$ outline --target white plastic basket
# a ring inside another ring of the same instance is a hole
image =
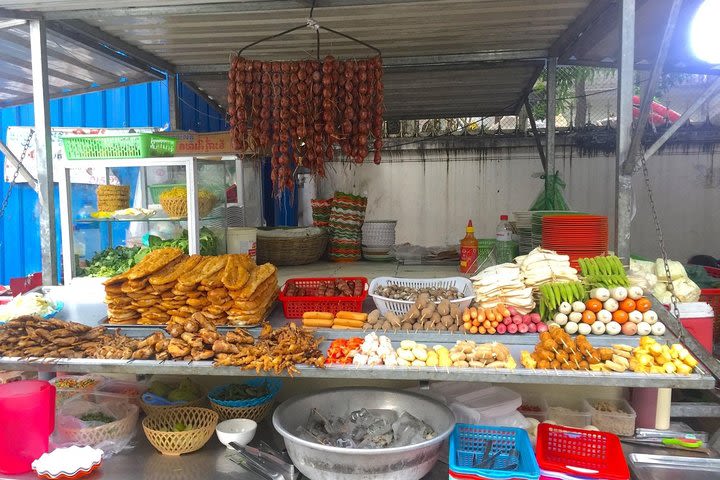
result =
[[[391,220],[384,221],[365,221],[362,227],[362,245],[373,247],[393,246],[395,243],[395,230],[397,221]]]
[[[471,280],[464,277],[452,277],[432,279],[402,278],[392,277],[378,277],[372,280],[369,288],[369,292],[382,316],[389,311],[401,316],[408,312],[415,301],[396,300],[374,294],[377,288],[392,285],[398,285],[403,287],[420,288],[434,287],[435,288],[448,288],[455,287],[464,297],[450,302],[457,306],[461,312],[470,305],[475,297]]]

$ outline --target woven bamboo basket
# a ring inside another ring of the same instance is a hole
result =
[[[63,427],[59,427],[61,431],[59,432],[62,437],[69,440],[78,445],[86,445],[95,447],[106,441],[123,439],[133,435],[139,414],[139,410],[137,406],[131,404],[127,406],[127,411],[125,416],[119,420],[95,427],[78,429]]]
[[[149,416],[161,414],[173,410],[181,408],[198,407],[202,407],[206,405],[206,392],[204,390],[201,396],[197,399],[193,401],[178,405],[166,405],[168,406],[152,405],[147,403],[140,397],[140,405],[145,414]]]
[[[289,236],[285,237],[277,236],[264,236],[263,232],[270,230],[276,231],[285,230],[289,232],[293,230],[291,227],[284,229],[258,229],[257,238],[257,263],[260,264],[269,262],[277,266],[285,266],[304,265],[318,261],[323,255],[327,247],[328,239],[327,233],[324,231],[315,235],[305,236]]]
[[[148,416],[142,422],[144,432],[147,438],[154,447],[164,455],[171,455],[175,456],[196,451],[203,447],[212,436],[219,419],[219,415],[210,409],[193,407],[173,409],[161,414]],[[166,431],[173,429],[177,423],[182,423],[193,428],[182,432]]]
[[[274,404],[273,399],[265,403],[250,407],[229,407],[223,406],[211,401],[210,404],[212,409],[219,414],[220,421],[231,419],[236,419],[240,418],[253,420],[259,423],[261,421],[266,418],[271,411]]]
[[[187,196],[187,192],[181,196],[168,195],[169,191],[161,193],[159,200],[161,206],[170,218],[182,218],[187,217],[188,213]],[[200,217],[205,217],[210,214],[215,204],[215,197],[211,192],[200,190],[198,197],[198,213]]]

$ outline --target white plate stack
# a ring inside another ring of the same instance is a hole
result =
[[[375,261],[388,261],[393,260],[389,250],[395,245],[395,230],[397,221],[393,220],[371,220],[365,221],[362,227],[362,246],[363,256],[366,260]]]

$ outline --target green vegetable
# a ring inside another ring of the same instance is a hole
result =
[[[245,400],[262,397],[270,393],[267,385],[264,383],[255,387],[244,384],[230,384],[218,394],[217,399],[223,401],[230,401]]]
[[[115,418],[105,414],[101,412],[90,412],[92,413],[87,413],[78,418],[85,422],[99,422],[105,424],[110,423],[116,421]]]
[[[110,248],[96,254],[91,260],[88,266],[80,272],[80,276],[103,277],[111,277],[123,273],[141,261],[151,251],[159,248],[170,247],[179,248],[188,254],[189,248],[188,231],[184,230],[180,238],[176,239],[164,240],[151,234],[148,239],[148,245],[143,247],[127,247],[121,246]],[[218,239],[207,226],[200,229],[200,255],[217,255]]]
[[[80,272],[80,276],[103,277],[108,277],[117,275],[126,271],[136,263],[134,258],[141,247],[127,247],[119,246],[114,248],[109,248],[96,254],[91,260],[88,266]]]

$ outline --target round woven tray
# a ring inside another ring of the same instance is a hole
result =
[[[218,414],[210,409],[193,407],[191,408],[180,408],[169,410],[163,413],[146,417],[142,423],[146,437],[154,447],[164,455],[178,455],[193,452],[203,447],[212,436],[219,419]],[[178,432],[164,430],[172,430],[178,422],[194,427],[190,430]]]
[[[266,403],[250,407],[229,407],[223,406],[211,401],[210,404],[211,408],[218,413],[221,421],[232,419],[240,418],[253,420],[259,423],[261,421],[266,418],[271,411],[275,401],[271,400]]]
[[[277,266],[283,266],[304,265],[318,261],[324,253],[327,247],[328,238],[327,233],[323,232],[316,235],[297,237],[271,237],[263,236],[262,232],[270,229],[259,229],[257,236],[257,263],[260,264],[269,262]],[[272,229],[273,231],[282,230],[293,230],[289,228],[287,229]]]
[[[164,413],[170,410],[174,410],[180,408],[198,407],[202,407],[206,405],[206,393],[207,392],[203,391],[201,396],[197,399],[191,402],[185,403],[180,405],[162,406],[152,405],[147,403],[143,401],[142,396],[140,399],[140,405],[142,409],[146,415],[155,415]]]
[[[96,446],[106,441],[123,439],[132,436],[138,419],[139,411],[137,406],[130,404],[127,409],[127,413],[122,419],[95,427],[78,429],[60,427],[60,433],[62,437],[69,440],[78,445]]]

